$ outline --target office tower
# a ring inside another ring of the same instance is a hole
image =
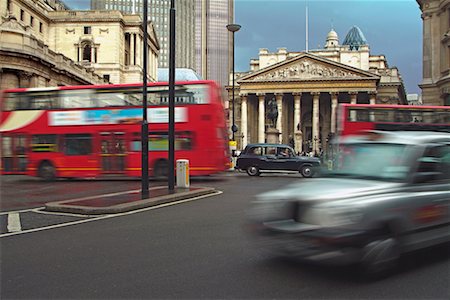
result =
[[[233,23],[233,6],[234,0],[195,0],[196,6],[195,44],[196,54],[196,70],[204,79],[211,79],[216,81],[223,86],[227,86],[229,82],[228,78],[231,71],[231,60],[230,55],[231,51],[230,34],[226,28],[226,24]]]
[[[195,32],[194,28],[195,22],[195,2],[192,0],[176,0],[175,4],[176,12],[176,60],[175,64],[177,68],[195,68]],[[170,0],[148,0],[148,12],[149,20],[153,22],[160,46],[159,63],[159,68],[168,68],[169,64],[169,48]],[[91,0],[91,10],[119,10],[125,13],[136,14],[142,14],[143,0]]]

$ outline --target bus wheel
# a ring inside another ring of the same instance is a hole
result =
[[[39,177],[40,177],[46,181],[53,181],[56,177],[56,168],[49,162],[44,162],[39,165],[38,173]]]
[[[159,178],[167,178],[168,176],[168,162],[165,160],[160,160],[156,162],[154,166],[154,171],[153,173],[154,177]]]

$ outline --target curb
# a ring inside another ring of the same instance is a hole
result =
[[[213,188],[195,188],[194,190],[180,191],[170,194],[159,196],[152,198],[138,200],[114,205],[98,207],[93,206],[72,204],[74,202],[79,202],[79,200],[68,200],[45,203],[45,211],[92,215],[111,214],[127,212],[138,209],[150,207],[173,202],[184,200],[196,197],[215,193],[217,191]],[[89,198],[93,200],[98,199],[98,196]],[[127,193],[135,196],[136,193]],[[123,197],[127,197],[125,193]],[[88,199],[84,201],[90,201]]]

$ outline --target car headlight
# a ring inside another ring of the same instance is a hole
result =
[[[327,227],[332,227],[350,225],[358,222],[362,219],[362,214],[359,208],[353,207],[328,207],[324,206],[322,207],[316,206],[318,207],[312,207],[308,209],[302,214],[301,221],[302,223]]]

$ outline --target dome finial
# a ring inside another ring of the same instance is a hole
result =
[[[334,31],[333,27],[328,34],[326,40],[325,49],[336,48],[339,46],[339,41],[338,34]]]
[[[352,50],[359,50],[359,47],[363,45],[367,45],[367,41],[363,34],[361,30],[358,26],[354,25],[349,31],[347,34],[343,43],[343,45],[348,45],[351,51]]]

